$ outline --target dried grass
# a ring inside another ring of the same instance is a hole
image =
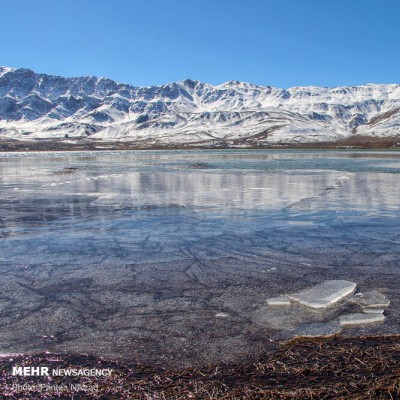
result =
[[[54,356],[49,354],[18,356],[13,359],[5,358],[0,361],[1,375],[0,390],[4,398],[67,399],[138,399],[142,400],[215,399],[223,400],[258,399],[377,399],[400,399],[400,336],[381,337],[310,339],[299,339],[292,341],[280,349],[256,361],[244,364],[214,365],[172,371],[141,366],[135,366],[113,361],[108,361],[84,355],[58,355],[58,361],[52,361],[55,366],[63,368],[72,367],[104,368],[109,367],[115,371],[112,377],[86,378],[54,377],[52,383],[62,384],[76,382],[93,384],[98,383],[100,388],[96,395],[81,393],[64,392],[58,396],[46,394],[13,392],[8,389],[17,378],[11,376],[12,365],[47,365]],[[36,382],[43,378],[19,378],[19,382]]]

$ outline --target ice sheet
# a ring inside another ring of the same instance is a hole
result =
[[[161,151],[85,153],[24,153],[0,155],[0,305],[1,353],[18,353],[28,351],[79,351],[163,365],[193,364],[217,361],[236,361],[263,351],[271,345],[268,340],[280,330],[294,327],[296,318],[303,323],[319,322],[320,316],[291,315],[292,320],[281,320],[279,315],[268,315],[264,310],[268,298],[298,291],[327,279],[356,281],[361,291],[381,290],[391,301],[384,324],[367,328],[374,332],[399,332],[399,298],[398,291],[400,256],[400,185],[399,152],[241,151]]]

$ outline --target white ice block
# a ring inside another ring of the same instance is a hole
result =
[[[349,313],[351,314],[346,314],[342,315],[339,317],[341,326],[361,325],[374,323],[383,322],[385,318],[385,316],[381,313],[366,314],[364,313]]]
[[[325,308],[339,301],[354,292],[356,288],[356,283],[344,280],[327,280],[308,289],[293,294],[287,295],[290,299],[306,306],[313,308]]]

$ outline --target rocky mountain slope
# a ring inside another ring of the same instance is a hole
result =
[[[88,137],[98,140],[123,140],[149,145],[165,144],[228,145],[244,146],[334,141],[348,138],[355,134],[379,137],[400,137],[400,84],[371,84],[347,87],[294,87],[286,90],[267,86],[259,86],[244,82],[232,81],[216,86],[192,80],[187,80],[160,86],[140,87],[117,83],[109,79],[93,77],[65,78],[36,73],[28,69],[15,69],[0,66],[0,139],[71,138]]]

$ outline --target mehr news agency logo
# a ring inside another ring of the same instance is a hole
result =
[[[88,377],[111,376],[113,369],[107,368],[102,369],[94,368],[55,368],[51,369],[45,366],[30,367],[26,366],[12,366],[12,376],[46,376],[44,377],[52,376],[67,376],[76,377],[81,376]]]
[[[102,369],[96,368],[50,368],[46,366],[12,366],[12,376],[35,377],[49,377],[53,376],[76,377],[90,377],[111,376],[113,369],[107,368]],[[99,383],[92,384],[84,383],[56,384],[48,383],[28,383],[24,384],[14,383],[12,386],[12,390],[19,392],[51,392],[58,396],[67,391],[82,391],[93,394],[97,393],[99,389]]]

